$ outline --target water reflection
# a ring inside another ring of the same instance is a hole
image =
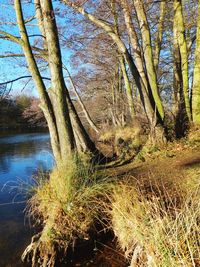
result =
[[[39,169],[45,171],[52,168],[54,161],[51,152],[49,141],[49,135],[45,133],[30,133],[28,134],[19,134],[0,137],[0,213],[0,267],[8,266],[11,267],[24,266],[20,261],[20,255],[23,250],[29,241],[31,236],[30,229],[28,226],[24,227],[24,216],[23,211],[26,203],[12,204],[13,200],[18,201],[23,201],[23,195],[17,195],[17,190],[21,184],[27,185],[30,183],[32,175],[36,173]],[[26,191],[26,186],[24,189],[24,194]]]
[[[29,178],[31,174],[39,168],[45,170],[51,168],[53,165],[53,159],[50,148],[49,141],[49,134],[30,133],[32,134],[26,134],[10,136],[7,138],[0,138],[0,185],[4,184],[7,180],[15,180],[18,178],[24,179]]]

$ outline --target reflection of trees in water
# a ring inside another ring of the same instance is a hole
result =
[[[12,172],[11,167],[12,163],[17,161],[22,167],[22,172],[24,172],[24,170],[27,175],[31,175],[33,171],[33,166],[34,165],[38,166],[39,170],[43,168],[45,170],[48,157],[49,159],[49,154],[51,154],[50,145],[48,141],[49,140],[28,140],[28,141],[11,144],[0,143],[0,174],[3,173],[6,177],[6,173],[11,172]],[[23,165],[26,164],[23,160],[29,160],[33,159],[33,164],[28,165],[28,166]],[[41,157],[42,158],[37,159],[37,158],[38,153]],[[39,153],[41,152],[41,156]]]
[[[4,156],[10,156],[29,157],[35,154],[39,151],[42,150],[48,150],[46,151],[50,152],[50,146],[48,141],[37,141],[33,140],[33,141],[22,142],[14,144],[1,144],[0,147],[0,156],[6,157]]]

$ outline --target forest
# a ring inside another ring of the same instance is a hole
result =
[[[26,211],[36,229],[41,229],[34,236],[22,255],[22,260],[27,261],[34,267],[58,266],[66,259],[71,248],[79,244],[101,240],[101,231],[108,239],[111,234],[115,249],[124,256],[124,265],[111,263],[107,266],[153,267],[200,266],[200,214],[199,181],[200,147],[200,0],[59,0],[36,0],[32,1],[14,0],[8,3],[3,0],[0,5],[4,12],[0,16],[0,61],[16,74],[3,73],[0,85],[0,129],[22,127],[43,127],[48,128],[55,165],[52,171],[38,178],[36,185],[30,188]],[[37,97],[29,93],[11,97],[14,85],[23,89],[32,88],[37,92]],[[85,263],[79,266],[94,266]]]

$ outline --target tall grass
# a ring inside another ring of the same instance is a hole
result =
[[[32,240],[33,241],[24,253],[23,258],[32,257],[32,266],[54,266],[58,249],[61,250],[66,251],[68,246],[73,245],[77,238],[82,239],[89,239],[89,231],[96,220],[102,220],[103,217],[101,204],[105,201],[106,192],[110,191],[110,182],[106,178],[100,177],[95,169],[77,158],[74,160],[69,162],[64,165],[60,165],[51,172],[49,178],[40,180],[34,190],[32,198],[29,201],[27,211],[29,216],[33,217],[35,222],[41,225],[42,223],[42,230],[39,236]]]
[[[191,190],[188,189],[189,193],[185,195],[185,191],[180,188],[167,187],[156,182],[149,182],[142,185],[142,180],[140,184],[126,183],[122,183],[115,187],[111,201],[111,206],[109,210],[112,220],[112,226],[117,237],[120,246],[125,252],[126,257],[130,259],[131,267],[139,266],[156,267],[181,267],[200,266],[200,185],[197,186]]]

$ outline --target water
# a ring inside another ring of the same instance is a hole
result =
[[[20,267],[25,266],[20,261],[20,256],[24,249],[30,241],[32,234],[28,221],[24,216],[25,201],[30,184],[32,184],[34,180],[34,175],[40,170],[46,171],[52,168],[54,163],[49,142],[49,135],[46,133],[27,133],[25,134],[16,134],[0,136],[0,267]]]

